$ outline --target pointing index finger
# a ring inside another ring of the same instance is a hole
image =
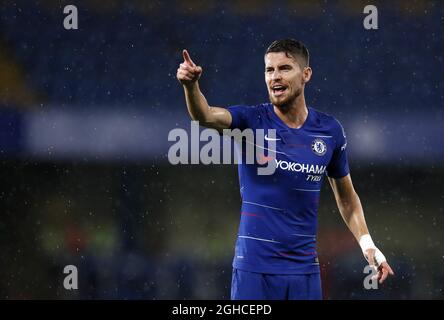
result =
[[[183,55],[184,61],[191,65],[191,66],[195,66],[194,62],[191,59],[189,54],[185,48],[183,51]]]

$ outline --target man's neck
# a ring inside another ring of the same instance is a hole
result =
[[[279,107],[273,106],[274,110],[276,114],[288,127],[297,129],[301,127],[305,122],[307,118],[308,114],[308,110],[306,106],[305,101],[304,95],[302,92],[290,105]]]

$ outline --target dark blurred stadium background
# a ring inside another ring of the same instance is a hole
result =
[[[365,1],[155,1],[41,1],[1,1],[0,14],[0,139],[1,166],[0,209],[0,297],[4,299],[78,298],[143,299],[229,299],[232,254],[238,226],[240,200],[236,166],[220,165],[170,165],[167,160],[169,129],[190,126],[181,87],[174,76],[185,47],[204,69],[201,87],[212,105],[256,104],[267,100],[263,76],[263,51],[276,38],[292,37],[304,41],[310,50],[314,75],[305,92],[308,105],[335,115],[344,125],[348,135],[351,168],[355,186],[361,198],[372,235],[397,273],[381,290],[365,291],[362,285],[365,262],[356,243],[342,221],[327,182],[324,187],[320,211],[319,247],[325,299],[444,299],[443,181],[444,177],[443,94],[444,5],[439,1],[371,1],[379,10],[379,30],[365,30],[362,24]],[[74,263],[79,269],[79,291],[68,291],[63,288],[63,266]],[[66,31],[63,27],[63,7],[74,3],[79,11],[79,30]]]

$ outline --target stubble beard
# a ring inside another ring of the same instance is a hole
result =
[[[298,88],[292,95],[285,99],[277,99],[271,94],[269,94],[269,98],[271,103],[275,106],[281,110],[286,110],[290,108],[298,97],[300,96],[302,92],[302,88]]]

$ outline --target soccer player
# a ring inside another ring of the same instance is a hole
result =
[[[242,202],[240,223],[233,263],[231,299],[280,299],[322,299],[319,263],[316,250],[317,214],[320,193],[323,177],[327,176],[333,191],[341,216],[361,247],[365,258],[376,269],[379,283],[383,283],[389,275],[394,274],[381,251],[374,244],[367,228],[360,200],[353,186],[346,154],[346,136],[340,123],[333,117],[306,105],[304,94],[305,85],[311,79],[312,71],[309,65],[309,52],[301,42],[291,39],[273,41],[265,53],[265,80],[268,91],[270,102],[252,106],[237,105],[226,108],[210,106],[200,90],[198,81],[203,70],[192,61],[187,51],[183,51],[184,61],[177,70],[177,78],[183,86],[188,110],[192,119],[199,121],[200,125],[220,131],[224,129],[276,129],[276,156],[274,160],[277,168],[272,175],[258,175],[254,166],[239,163],[239,172]]]

